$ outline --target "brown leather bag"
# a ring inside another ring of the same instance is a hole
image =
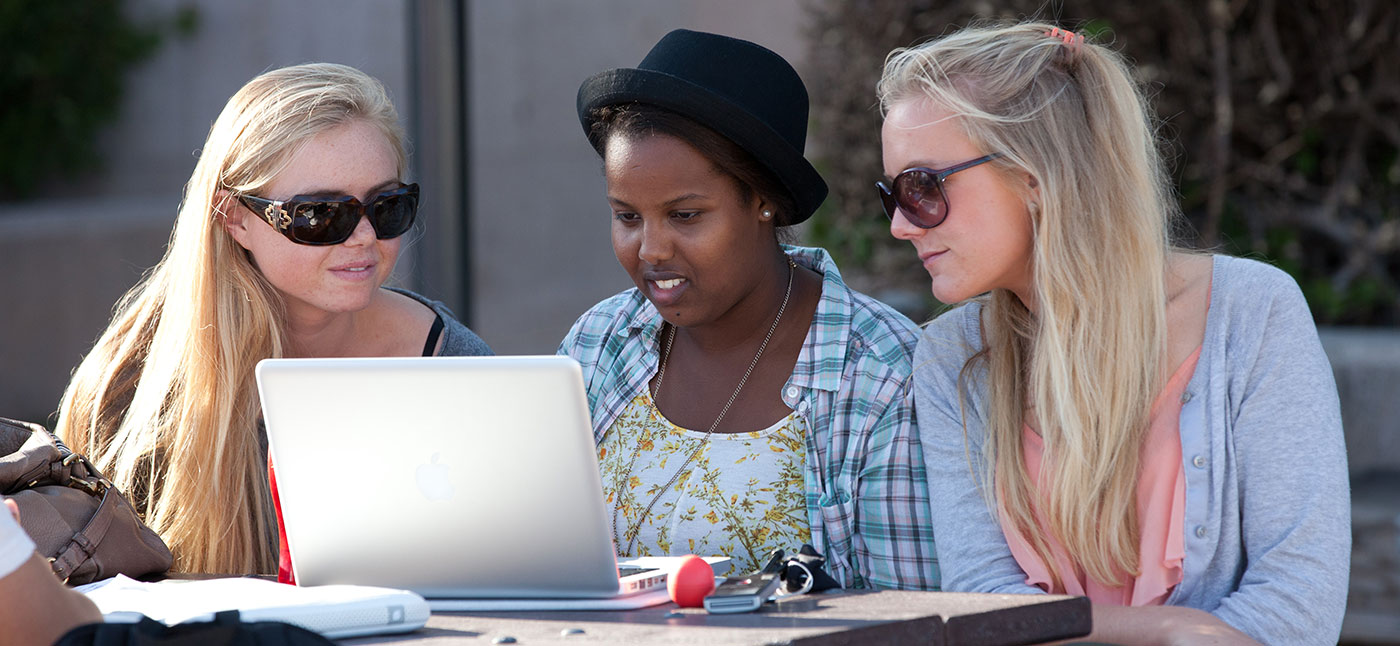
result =
[[[56,575],[70,585],[78,585],[122,574],[133,577],[162,573],[172,567],[172,554],[159,536],[143,523],[122,493],[82,456],[71,451],[49,431],[40,425],[0,417],[0,492],[18,503],[22,526],[34,541],[38,552],[47,557]]]

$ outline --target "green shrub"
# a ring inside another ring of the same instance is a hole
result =
[[[47,179],[94,170],[99,164],[96,149],[97,134],[102,127],[115,119],[122,102],[124,80],[130,68],[154,54],[167,31],[189,34],[197,26],[197,16],[192,9],[180,9],[164,23],[141,25],[129,20],[121,0],[5,0],[0,3],[0,152],[0,200],[30,196]]]
[[[878,106],[873,92],[887,52],[937,36],[979,18],[1014,19],[1057,11],[1046,17],[1117,49],[1132,61],[1163,126],[1161,132],[1189,226],[1186,243],[1268,260],[1290,272],[1302,286],[1319,323],[1400,325],[1400,75],[1393,70],[1400,57],[1400,3],[1363,0],[1298,0],[1286,3],[1209,0],[1094,0],[1048,5],[1041,0],[815,0],[812,4],[812,56],[807,69],[813,100],[812,142],[833,191],[807,231],[813,242],[828,246],[848,273],[866,273],[864,285],[928,293],[928,280],[905,243],[890,238],[872,184],[881,174]],[[1231,107],[1227,114],[1215,110],[1222,101]]]

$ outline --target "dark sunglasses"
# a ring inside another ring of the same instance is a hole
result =
[[[352,235],[362,216],[368,217],[378,239],[393,239],[403,234],[413,225],[419,201],[419,185],[410,184],[402,187],[379,193],[363,204],[353,197],[319,197],[299,195],[284,201],[272,200],[244,194],[237,197],[241,202],[293,242],[306,245],[333,245],[343,243]]]
[[[1001,157],[1001,153],[994,153],[940,170],[936,170],[922,167],[910,168],[899,173],[888,186],[882,181],[876,181],[885,214],[893,221],[896,210],[902,211],[905,217],[911,224],[924,229],[931,229],[941,224],[946,218],[949,211],[949,205],[943,185],[945,178],[960,171],[968,169]]]

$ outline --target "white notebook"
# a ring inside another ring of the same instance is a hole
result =
[[[132,623],[144,616],[169,625],[192,621],[211,621],[215,613],[227,610],[238,610],[242,621],[281,621],[308,629],[332,639],[369,635],[408,632],[420,629],[431,614],[427,603],[421,596],[409,591],[357,585],[336,585],[301,587],[248,578],[227,578],[200,580],[166,580],[153,584],[119,576],[76,588],[96,604],[107,623]]]

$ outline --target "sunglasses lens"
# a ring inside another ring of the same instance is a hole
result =
[[[397,192],[393,194],[382,196],[372,204],[372,212],[371,219],[378,239],[388,239],[395,238],[405,233],[413,224],[417,208],[417,194],[407,192],[401,193]]]
[[[349,238],[358,222],[359,212],[355,205],[348,202],[325,201],[299,203],[295,205],[291,230],[295,240],[310,244],[322,245],[337,244]]]
[[[904,213],[911,223],[922,228],[933,228],[942,223],[946,215],[947,209],[940,182],[934,174],[921,170],[911,170],[900,175],[895,182],[893,199]]]

